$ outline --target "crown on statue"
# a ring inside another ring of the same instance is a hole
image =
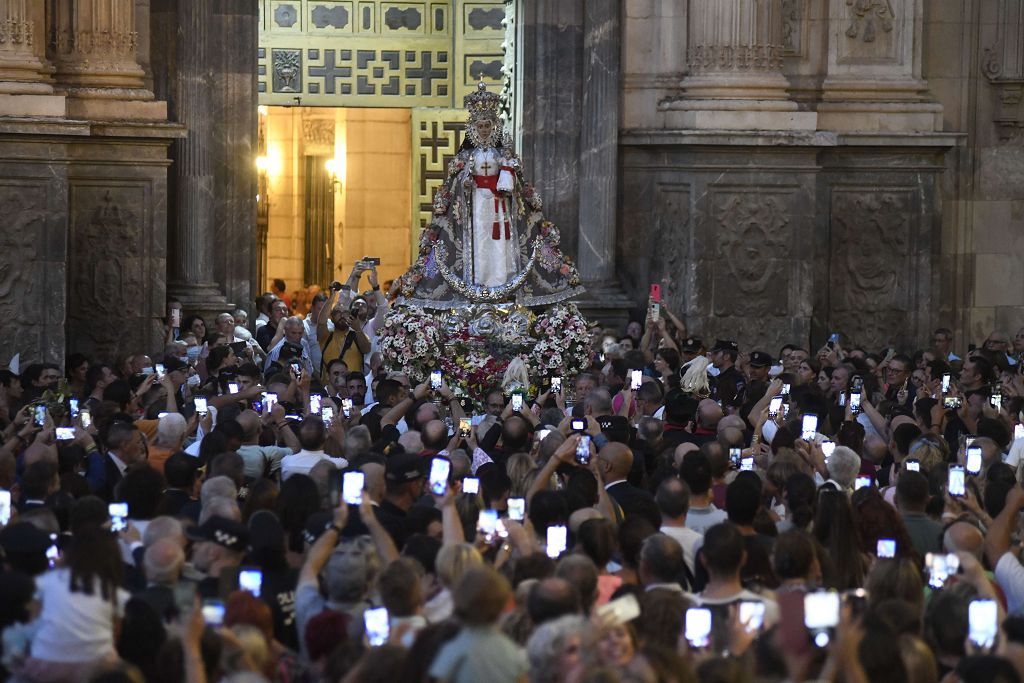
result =
[[[475,121],[483,119],[497,119],[499,115],[500,99],[498,95],[487,91],[485,83],[480,82],[475,91],[465,96],[464,101],[464,106],[469,112],[470,121]]]

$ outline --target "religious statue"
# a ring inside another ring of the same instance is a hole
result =
[[[469,113],[465,138],[456,156],[449,162],[446,180],[434,196],[432,220],[421,235],[418,257],[412,267],[396,281],[393,290],[401,297],[399,303],[433,309],[453,309],[475,304],[514,304],[527,307],[547,306],[582,293],[578,271],[561,252],[559,230],[543,216],[541,199],[523,177],[521,165],[508,136],[504,136],[499,115],[499,97],[481,85],[463,100]]]

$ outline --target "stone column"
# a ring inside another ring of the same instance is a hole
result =
[[[46,63],[43,54],[45,30],[43,8],[31,0],[0,0],[0,109],[8,116],[62,116],[64,112],[64,97],[54,94],[51,76],[52,68]]]
[[[166,104],[154,100],[153,93],[144,87],[145,74],[136,57],[138,38],[135,25],[135,0],[49,0],[49,55],[54,64],[58,91],[68,95],[67,117],[100,120],[149,120],[158,121],[166,119]]]
[[[663,107],[674,114],[667,117],[669,123],[682,128],[752,130],[814,130],[817,121],[813,112],[797,112],[797,104],[789,99],[787,91],[788,83],[783,73],[783,32],[781,0],[688,0],[687,76],[682,81],[683,95],[664,102]]]
[[[213,0],[178,0],[174,17],[176,26],[174,75],[168,94],[174,120],[188,127],[188,136],[176,141],[172,148],[174,198],[170,213],[168,293],[180,300],[187,311],[206,315],[225,310],[231,306],[224,297],[215,277],[215,251],[218,247],[215,232],[215,174],[213,166],[213,117],[211,96],[208,90],[207,77],[212,68],[212,39],[220,39],[213,34]],[[221,244],[221,250],[230,246]]]
[[[584,122],[580,133],[580,181],[579,210],[580,234],[578,252],[578,265],[581,276],[585,283],[608,284],[615,274],[615,250],[618,186],[618,157],[620,57],[620,0],[586,0],[584,7],[584,49],[582,109]]]

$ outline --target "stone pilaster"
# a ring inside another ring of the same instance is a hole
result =
[[[922,78],[921,57],[923,38],[923,0],[863,0],[853,3],[842,0],[830,0],[829,25],[828,72],[823,84],[822,102],[818,106],[819,129],[846,132],[933,132],[942,130],[943,108],[929,96],[927,82]]]
[[[135,23],[135,0],[49,0],[48,54],[54,65],[58,91],[68,95],[67,117],[100,120],[147,120],[158,121],[166,119],[166,104],[154,100],[153,93],[145,88],[145,72],[139,64],[136,54],[138,39]]]
[[[175,35],[175,67],[167,95],[174,120],[188,127],[188,135],[172,145],[173,170],[172,177],[174,200],[170,210],[168,293],[182,301],[185,310],[206,315],[230,308],[215,278],[215,252],[218,248],[215,233],[215,173],[213,165],[213,131],[212,102],[205,76],[212,68],[214,9],[213,0],[179,0],[174,6],[174,14],[168,17],[177,28]]]
[[[666,118],[669,124],[681,128],[755,130],[814,130],[816,123],[813,112],[798,112],[796,103],[789,99],[787,91],[788,82],[783,74],[783,29],[781,0],[688,0],[687,74],[681,83],[683,95],[665,101],[661,106],[671,114]]]
[[[64,97],[54,94],[51,76],[52,68],[46,63],[43,51],[45,31],[43,7],[32,0],[0,0],[0,111],[9,116],[62,116],[64,112]]]

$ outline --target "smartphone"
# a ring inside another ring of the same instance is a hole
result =
[[[754,471],[754,457],[745,457],[741,459],[740,471]]]
[[[834,349],[836,343],[838,343],[840,337],[839,333],[834,332],[829,336],[827,343],[827,347],[830,349]]]
[[[239,588],[249,592],[255,597],[260,597],[260,594],[263,578],[261,569],[250,567],[248,568],[242,568],[239,573]]]
[[[384,606],[378,608],[368,609],[364,611],[364,627],[368,642],[371,647],[378,647],[383,645],[387,642],[389,635],[389,618],[387,610]]]
[[[877,540],[876,550],[876,554],[879,559],[895,558],[896,548],[896,543],[895,539],[881,538]]]
[[[863,379],[860,375],[855,375],[852,380],[852,388],[855,390],[861,390],[863,386]]]
[[[508,518],[515,521],[523,521],[525,518],[525,498],[510,498],[508,501]]]
[[[431,462],[431,466],[429,476],[429,485],[432,493],[439,496],[444,495],[447,486],[451,464],[449,460],[439,457],[435,457]]]
[[[253,400],[251,403],[251,409],[258,414],[263,415],[264,411],[265,403],[261,400]]]
[[[125,502],[111,503],[108,506],[108,514],[111,519],[111,531],[118,532],[124,530],[127,526],[126,522],[128,515],[128,504]]]
[[[34,409],[34,421],[37,426],[41,427],[45,426],[47,411],[45,404],[37,404]]]
[[[861,402],[862,394],[859,390],[851,393],[850,398],[850,405],[851,413],[855,415],[861,413]]]
[[[835,442],[828,440],[822,442],[821,446],[823,454],[826,458],[831,457],[836,447]]]
[[[630,377],[630,389],[634,391],[640,389],[642,382],[642,370],[631,370]]]
[[[362,494],[365,483],[365,474],[361,471],[350,471],[343,474],[342,483],[342,496],[345,503],[349,505],[360,505],[362,502]]]
[[[972,475],[976,475],[980,473],[982,465],[982,449],[978,446],[972,446],[967,449],[966,456],[966,472]]]
[[[462,492],[465,494],[472,494],[474,495],[479,493],[479,479],[474,477],[467,477],[463,479]]]
[[[550,383],[550,392],[554,394],[560,394],[562,390],[562,377],[558,376],[556,377],[552,377]]]
[[[942,375],[941,384],[941,391],[943,394],[948,393],[950,388],[951,378],[951,373],[946,373]]]
[[[950,554],[926,553],[925,562],[929,577],[929,586],[936,589],[941,589],[950,576],[956,574],[959,568],[959,558],[954,554]]]
[[[511,396],[511,405],[513,412],[521,412],[523,408],[523,395],[519,393],[516,393]]]
[[[766,611],[766,607],[765,603],[758,601],[752,601],[744,600],[739,603],[739,621],[744,626],[748,633],[752,633],[758,631],[762,628]]]
[[[80,412],[80,420],[82,427],[87,429],[92,426],[91,414],[90,410],[83,408]]]
[[[948,472],[947,491],[950,496],[960,497],[965,495],[965,474],[964,467],[960,465],[951,465]]]
[[[603,624],[610,626],[616,626],[625,624],[635,619],[640,616],[641,612],[639,604],[635,596],[631,594],[625,594],[623,596],[598,607],[596,611],[598,616]]]
[[[591,442],[591,437],[588,435],[582,435],[580,438],[576,449],[575,460],[579,465],[584,466],[589,465],[591,458],[590,446]]]
[[[317,394],[311,394],[309,397],[309,412],[312,414],[320,414],[322,409],[322,399],[321,395]]]
[[[698,649],[709,647],[712,622],[712,615],[709,608],[694,607],[686,610],[685,619],[684,634],[691,647]]]
[[[353,402],[351,398],[343,398],[342,401],[342,407],[343,415],[347,418],[351,418],[351,413],[353,406]]]
[[[855,490],[871,486],[871,478],[868,476],[857,476],[855,480]]]
[[[5,526],[10,522],[11,514],[11,492],[8,490],[0,490],[0,525]]]
[[[182,309],[178,308],[171,309],[169,314],[170,322],[170,326],[173,328],[180,328],[181,324]]]
[[[731,465],[735,469],[739,469],[741,463],[742,453],[742,449],[739,447],[731,447],[729,456]]]
[[[991,599],[974,599],[969,604],[969,631],[968,636],[971,642],[978,647],[986,650],[994,647],[998,630],[998,611],[996,602]]]
[[[566,550],[567,544],[567,528],[560,525],[558,526],[550,526],[547,528],[546,543],[546,552],[549,557],[553,559],[557,558]]]
[[[821,631],[838,626],[840,614],[840,594],[830,591],[808,592],[804,598],[804,614],[805,626],[812,631]],[[826,636],[825,645],[829,641]]]
[[[949,409],[957,409],[961,407],[962,401],[960,397],[956,396],[946,396],[943,402],[944,408]]]
[[[491,509],[480,510],[477,525],[477,529],[487,543],[491,543],[497,533],[498,511]]]
[[[782,388],[781,395],[782,396],[789,396],[791,392],[791,384],[787,383],[784,383]]]
[[[263,406],[265,413],[269,414],[278,402],[278,394],[274,392],[263,392],[262,396]]]
[[[552,430],[548,429],[544,429],[537,432],[537,442],[540,443],[550,434]]]
[[[56,437],[58,441],[69,441],[74,439],[75,437],[74,429],[67,427],[56,427]]]
[[[439,370],[433,370],[430,374],[430,388],[436,391],[440,389],[442,385],[442,372]]]
[[[321,417],[324,422],[326,426],[330,426],[335,416],[334,413],[334,409],[332,405],[323,405],[321,412]]]
[[[219,599],[203,599],[201,608],[204,621],[208,626],[216,627],[220,627],[223,623],[225,611],[225,606],[223,601]]]
[[[166,373],[165,366],[159,363],[155,365],[156,376],[158,380],[162,380]]]
[[[650,297],[651,301],[656,303],[660,303],[661,297],[661,289],[660,284],[650,284]]]
[[[586,420],[582,419],[571,419],[571,427],[572,431],[581,433],[586,431]]]
[[[812,441],[817,433],[818,421],[817,415],[811,414],[805,414],[802,418],[802,427],[801,438],[806,441]]]
[[[905,469],[909,471],[920,472],[920,461],[915,459],[909,459],[904,462]]]
[[[1013,438],[1016,440],[1024,438],[1024,423],[1019,423],[1015,425],[1014,430]]]
[[[990,403],[993,408],[998,411],[1001,411],[1002,407],[1002,399],[1001,395],[995,394],[990,397]]]
[[[155,374],[154,368],[150,367],[143,367],[140,371],[140,375],[146,376]]]
[[[773,419],[777,417],[782,407],[784,398],[780,395],[777,395],[770,400],[769,409],[769,417]]]
[[[237,382],[228,382],[228,390],[229,394],[235,394],[239,393],[239,386]]]
[[[69,405],[70,415],[72,419],[78,418],[79,414],[79,399],[75,397],[69,398]]]
[[[205,416],[208,412],[208,401],[206,397],[200,396],[195,396],[194,399],[194,407],[196,412],[201,415]]]
[[[459,436],[463,438],[469,437],[471,433],[472,425],[471,418],[464,417],[459,419]]]
[[[297,378],[301,377],[302,371],[301,366],[299,362],[292,362],[290,365],[291,368],[296,377]]]
[[[50,533],[50,539],[51,543],[46,552],[46,557],[48,562],[48,566],[51,568],[55,567],[57,561],[60,557],[60,552],[57,543],[58,534],[54,533]]]

